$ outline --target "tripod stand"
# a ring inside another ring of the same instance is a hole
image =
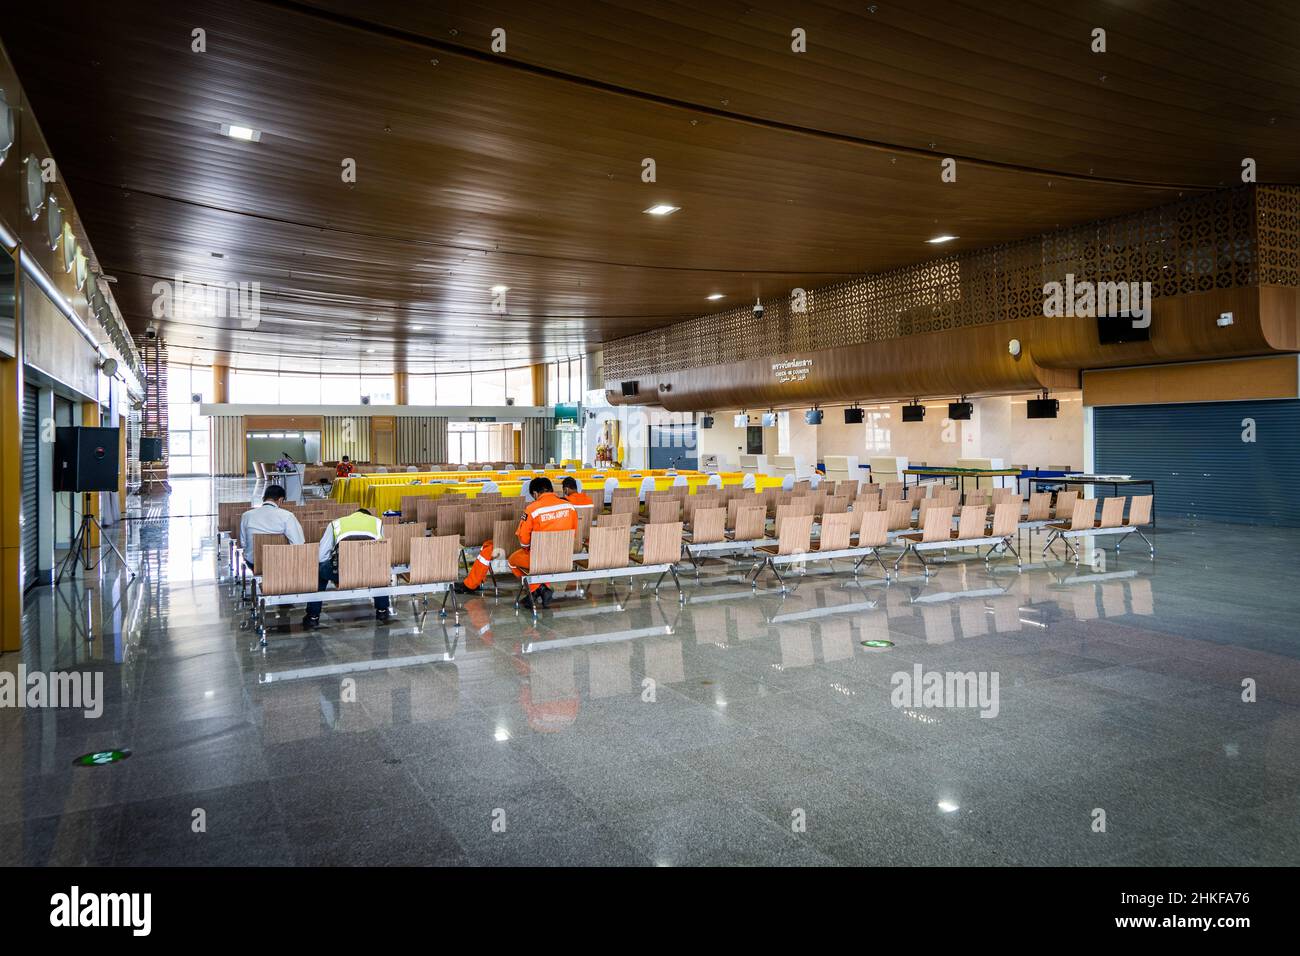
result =
[[[74,567],[80,558],[84,571],[89,572],[93,567],[90,556],[91,550],[90,535],[92,530],[101,536],[101,542],[106,541],[109,547],[126,568],[130,569],[125,557],[112,540],[108,539],[104,530],[90,509],[90,493],[83,493],[83,511],[80,525],[69,551],[61,563],[55,582],[56,586],[60,584],[65,572]],[[134,579],[136,573],[131,571],[130,578]]]

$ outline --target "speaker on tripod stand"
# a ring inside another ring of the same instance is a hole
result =
[[[69,551],[60,566],[55,583],[60,583],[64,573],[81,560],[85,571],[91,571],[92,532],[98,533],[121,562],[127,566],[125,557],[112,540],[103,537],[104,531],[89,506],[91,493],[118,491],[119,466],[119,428],[70,426],[56,428],[53,477],[55,492],[83,493],[82,519]]]

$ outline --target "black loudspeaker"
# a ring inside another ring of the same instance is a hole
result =
[[[1059,400],[1050,398],[1039,398],[1037,399],[1029,399],[1027,403],[1027,419],[1057,419],[1059,408]]]
[[[949,404],[948,409],[948,417],[954,421],[958,421],[971,420],[973,413],[973,403],[967,402],[954,402]]]
[[[54,470],[54,483],[56,492],[85,492],[114,491],[118,490],[119,464],[119,429],[99,427],[58,427],[56,432]]]
[[[139,458],[141,462],[159,462],[163,460],[162,438],[158,437],[140,437],[140,451]]]
[[[924,420],[925,412],[925,406],[920,404],[912,404],[902,406],[902,422],[919,422]]]
[[[843,415],[845,424],[861,424],[864,420],[864,410],[860,408],[845,408]]]
[[[637,396],[639,389],[639,383],[636,381],[625,381],[621,383],[623,397],[624,396]]]

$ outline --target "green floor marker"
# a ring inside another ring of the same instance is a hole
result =
[[[866,640],[859,642],[862,646],[873,649],[883,649],[890,648],[895,646],[894,642],[883,640]]]
[[[114,749],[89,753],[78,757],[74,761],[74,765],[83,766],[95,766],[111,764],[125,759],[131,756],[131,751],[127,749],[118,750]]]

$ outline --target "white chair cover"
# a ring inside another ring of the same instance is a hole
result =
[[[643,478],[639,491],[639,497],[641,501],[645,501],[648,492],[655,490],[655,480],[653,476],[647,476]]]
[[[619,487],[618,479],[614,477],[610,477],[605,480],[604,487],[604,501],[605,505],[609,505],[612,501],[613,492]]]
[[[706,481],[707,486],[715,488],[722,488],[722,480],[720,474],[711,474]]]
[[[782,486],[782,491],[792,491],[795,484],[795,478],[791,475],[787,475],[783,477]]]
[[[685,476],[681,475],[676,475],[673,480],[672,485],[674,487],[684,487],[688,486],[688,482]]]
[[[756,478],[754,474],[750,473],[746,473],[742,480],[742,488],[751,490],[756,488]]]

